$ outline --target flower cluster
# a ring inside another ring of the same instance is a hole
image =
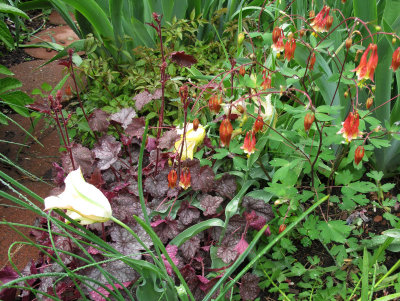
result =
[[[338,134],[342,134],[346,141],[349,142],[353,139],[356,139],[357,137],[361,137],[362,133],[359,130],[359,114],[356,112],[350,112],[346,119],[342,124],[342,128],[338,133]]]
[[[311,25],[315,32],[320,32],[320,33],[329,31],[331,26],[332,26],[333,21],[333,17],[329,15],[330,9],[330,7],[326,6],[324,6],[322,10],[318,13],[316,17],[312,19]]]
[[[359,81],[362,80],[367,79],[369,78],[372,82],[373,81],[374,73],[378,63],[378,60],[377,45],[371,43],[365,51],[362,56],[359,64],[358,67],[351,71],[356,72]],[[369,53],[370,53],[368,60],[367,58]]]

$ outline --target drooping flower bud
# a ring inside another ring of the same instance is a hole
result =
[[[243,114],[245,110],[243,106],[239,104],[239,105],[236,106],[236,110],[241,114]]]
[[[279,234],[283,232],[286,228],[286,225],[285,224],[281,224],[279,227]]]
[[[310,57],[309,62],[308,61],[309,70],[313,70],[315,62],[316,62],[316,57],[315,52],[313,52]]]
[[[400,47],[398,47],[394,52],[392,57],[392,61],[391,66],[390,68],[394,70],[392,71],[396,71],[399,68],[400,64]]]
[[[263,130],[263,128],[264,124],[263,119],[261,115],[258,115],[258,116],[255,121],[254,126],[254,133],[256,133]]]
[[[309,13],[309,18],[312,19],[315,17],[315,11],[313,10],[312,9]]]
[[[189,188],[191,185],[191,174],[189,168],[186,167],[182,169],[180,177],[180,181],[179,185],[185,190]]]
[[[370,108],[373,104],[373,98],[371,97],[369,97],[366,102],[366,108],[369,109],[370,109]]]
[[[246,72],[245,66],[243,65],[242,65],[239,70],[239,74],[242,76],[244,76]]]
[[[177,172],[173,169],[169,172],[168,177],[168,187],[172,189],[174,189],[176,187],[177,177]]]
[[[248,157],[253,153],[254,153],[256,149],[255,148],[256,142],[255,133],[252,131],[248,131],[245,137],[243,146],[241,147],[247,155]]]
[[[270,76],[268,75],[263,81],[261,85],[261,86],[263,90],[270,89],[272,87],[271,82],[272,84],[272,80]]]
[[[315,119],[315,118],[314,114],[310,113],[308,113],[305,115],[304,122],[304,128],[306,132],[309,131],[309,130]]]
[[[188,86],[184,85],[180,87],[179,91],[179,95],[181,99],[182,104],[185,104],[188,97]]]
[[[364,153],[365,151],[363,146],[358,146],[355,151],[355,153],[354,160],[356,165],[358,165],[361,161],[364,155]]]
[[[193,130],[196,131],[197,131],[198,128],[200,123],[199,122],[198,118],[195,118],[193,121]]]
[[[334,16],[328,16],[326,23],[326,30],[329,31],[332,25],[334,20],[333,17]]]
[[[233,130],[233,128],[228,118],[227,119],[226,115],[224,120],[222,120],[219,131],[221,144],[222,147],[227,146],[229,147],[229,145],[231,138]]]
[[[352,39],[351,38],[347,38],[345,44],[347,50],[349,50],[352,45]]]
[[[300,37],[303,37],[305,33],[306,32],[304,28],[302,28],[299,33]]]

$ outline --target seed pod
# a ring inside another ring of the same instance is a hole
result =
[[[366,102],[366,108],[368,109],[372,106],[373,102],[373,98],[371,97],[369,97]]]
[[[199,126],[199,122],[198,118],[195,118],[193,121],[193,130],[196,131],[197,130]]]
[[[345,40],[347,41],[346,42],[345,45],[347,50],[349,50],[352,45],[352,40],[353,39],[349,38]]]

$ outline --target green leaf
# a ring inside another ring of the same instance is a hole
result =
[[[351,172],[347,169],[340,172],[338,172],[335,178],[335,184],[338,185],[347,185],[353,180],[353,176]]]
[[[317,227],[321,232],[320,238],[325,242],[323,243],[329,243],[333,241],[340,243],[344,243],[346,240],[351,231],[351,227],[347,226],[344,221],[338,220],[334,221],[324,222],[323,221],[318,224]]]
[[[233,158],[233,162],[235,169],[247,171],[248,169],[247,164],[247,160],[244,159],[238,156],[237,156]]]
[[[29,111],[25,106],[25,105],[30,104],[34,102],[35,101],[26,94],[20,91],[12,91],[14,92],[10,92],[0,95],[0,99],[1,99],[6,103],[16,112],[21,115],[25,117],[29,117],[30,116]]]
[[[0,21],[0,41],[2,41],[6,46],[8,48],[12,50],[15,48],[14,45],[14,40],[6,24],[1,20]]]
[[[9,75],[11,76],[15,74],[9,70],[9,69],[2,65],[0,65],[0,74]]]
[[[376,171],[374,170],[366,174],[369,177],[375,180],[376,181],[380,181],[383,177],[384,175],[382,171]]]
[[[384,231],[382,234],[389,237],[400,239],[400,229],[391,229]]]
[[[186,241],[197,234],[209,228],[214,227],[222,227],[224,226],[224,222],[222,220],[215,218],[211,219],[209,219],[202,222],[196,224],[188,228],[175,237],[170,243],[170,244],[175,245],[179,247],[180,246]]]
[[[367,193],[372,191],[376,191],[377,188],[376,185],[370,182],[360,181],[356,181],[358,182],[351,183],[347,186],[351,189],[361,193]]]
[[[3,3],[0,3],[0,12],[8,14],[12,14],[17,15],[26,19],[29,19],[29,16],[23,11],[13,6],[8,5]]]
[[[5,77],[7,78],[1,78],[0,81],[0,94],[1,94],[9,90],[13,90],[21,87],[22,85],[22,84],[18,79],[10,77]]]
[[[227,149],[223,148],[217,148],[219,149],[215,149],[215,150],[217,153],[213,155],[213,158],[219,160],[225,158],[229,153],[229,151]]]

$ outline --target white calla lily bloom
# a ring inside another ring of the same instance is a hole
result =
[[[57,209],[67,209],[67,215],[71,218],[80,222],[80,224],[85,225],[100,222],[107,222],[112,216],[112,210],[109,202],[105,195],[97,188],[93,185],[86,182],[84,179],[80,167],[76,170],[70,172],[64,181],[65,183],[65,190],[57,196],[52,196],[45,198],[44,202],[45,206],[44,210]]]

